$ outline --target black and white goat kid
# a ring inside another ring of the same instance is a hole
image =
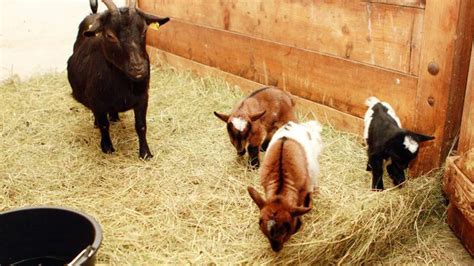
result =
[[[412,160],[417,156],[419,149],[419,143],[434,139],[434,137],[416,133],[402,128],[400,120],[395,113],[394,109],[387,102],[382,102],[377,98],[372,96],[367,99],[365,103],[368,107],[364,120],[365,125],[364,132],[364,137],[368,146],[368,156],[367,171],[372,171],[372,190],[383,190],[383,166],[384,160],[387,161],[387,171],[394,184],[399,185],[405,181],[405,175],[404,171]]]

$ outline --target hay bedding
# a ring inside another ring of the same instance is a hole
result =
[[[444,223],[445,209],[439,185],[439,174],[410,181],[404,189],[390,189],[381,193],[369,192],[370,178],[365,169],[366,154],[356,136],[340,133],[330,127],[325,127],[323,136],[326,146],[321,159],[322,172],[320,194],[315,200],[315,208],[303,218],[304,227],[286,245],[281,253],[275,254],[258,228],[258,210],[246,192],[247,185],[253,185],[261,191],[257,172],[248,170],[244,160],[238,160],[225,132],[225,126],[212,115],[212,110],[227,111],[242,94],[221,80],[210,78],[198,78],[187,72],[178,72],[168,67],[153,70],[148,115],[148,139],[154,158],[148,162],[138,160],[138,146],[132,111],[121,115],[121,121],[111,126],[111,136],[117,152],[109,156],[100,151],[98,130],[93,128],[92,114],[72,99],[65,73],[42,75],[21,83],[15,77],[3,83],[0,90],[0,159],[0,210],[29,205],[60,205],[79,209],[94,216],[104,228],[104,239],[98,255],[99,263],[122,264],[182,263],[322,263],[435,263],[472,262]]]

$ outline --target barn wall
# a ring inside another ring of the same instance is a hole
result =
[[[407,128],[436,136],[436,141],[428,144],[422,156],[432,160],[422,160],[414,168],[418,174],[441,164],[460,125],[460,110],[449,106],[463,99],[467,70],[462,58],[467,54],[465,42],[473,34],[460,34],[466,25],[462,23],[469,14],[463,10],[471,6],[471,0],[439,1],[409,0],[327,1],[320,0],[242,1],[192,0],[140,0],[140,8],[159,15],[172,17],[172,21],[157,31],[151,29],[148,34],[148,42],[153,57],[172,62],[202,72],[214,71],[232,80],[244,79],[259,84],[274,85],[291,92],[323,121],[327,120],[343,130],[361,134],[363,125],[361,118],[365,111],[364,100],[372,95],[391,103]],[[430,74],[426,68],[431,62],[436,62],[437,74]]]

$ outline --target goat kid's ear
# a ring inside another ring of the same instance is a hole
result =
[[[214,115],[218,118],[226,123],[228,122],[230,116],[225,114],[219,113],[214,111]]]
[[[248,189],[247,187],[248,192],[253,200],[255,202],[259,209],[262,209],[265,204],[265,201],[260,195],[254,188],[249,186]]]
[[[93,23],[89,24],[88,29],[86,29],[83,33],[84,36],[87,37],[92,37],[96,35],[97,33],[102,31],[103,29],[102,17],[98,16],[91,22]]]
[[[266,112],[267,111],[263,111],[261,112],[260,112],[256,114],[250,115],[250,120],[253,122],[261,118]]]
[[[313,208],[309,207],[293,207],[291,211],[290,212],[291,216],[295,218],[295,217],[299,217],[299,216],[303,215],[308,212]]]
[[[136,10],[139,15],[144,19],[145,19],[146,24],[149,25],[153,23],[158,23],[160,26],[163,25],[169,21],[171,19],[168,17],[159,17],[148,13],[141,10],[137,8]]]
[[[435,137],[431,136],[429,136],[408,131],[408,135],[410,136],[418,142],[423,142],[435,139]]]

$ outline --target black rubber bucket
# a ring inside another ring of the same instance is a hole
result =
[[[56,207],[30,207],[0,212],[0,265],[95,265],[96,253],[102,241],[102,231],[100,226],[92,217],[77,211],[69,209]]]

